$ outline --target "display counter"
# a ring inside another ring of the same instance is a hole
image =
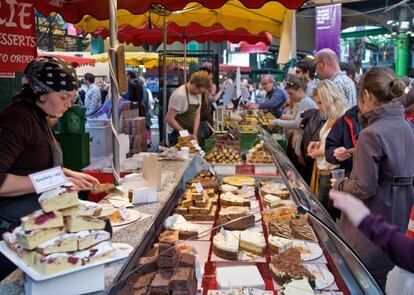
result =
[[[149,219],[137,223],[133,223],[118,230],[114,230],[112,241],[116,243],[127,243],[135,247],[133,255],[140,255],[138,249],[141,244],[154,242],[150,240],[156,238],[157,225],[162,222],[169,213],[167,209],[171,207],[177,194],[179,194],[183,187],[183,183],[188,180],[190,171],[195,171],[195,161],[162,161],[162,173],[166,173],[170,176],[166,179],[163,190],[158,192],[158,202],[154,203],[139,205],[133,208],[153,216]],[[3,280],[0,284],[0,294],[15,295],[24,294],[24,282],[22,272],[18,269]],[[125,259],[105,265],[105,285],[108,290],[127,265],[130,259]]]

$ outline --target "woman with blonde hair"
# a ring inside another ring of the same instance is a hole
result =
[[[404,118],[404,108],[400,100],[396,99],[404,94],[405,88],[404,82],[396,77],[394,72],[390,69],[385,67],[373,67],[367,71],[360,81],[359,103],[361,112],[361,124],[363,128],[359,135],[353,158],[353,168],[349,178],[334,182],[334,189],[349,193],[362,200],[372,213],[382,215],[385,221],[394,224],[403,232],[407,229],[411,209],[414,203],[413,177],[414,173],[414,154],[412,150],[414,146],[414,136],[410,125]],[[392,262],[384,254],[381,249],[368,240],[352,223],[348,217],[343,215],[340,220],[339,225],[350,246],[358,253],[379,284],[384,287],[387,273],[393,266]]]
[[[334,165],[326,161],[325,154],[325,147],[326,139],[332,127],[338,118],[342,116],[348,108],[347,102],[341,93],[332,82],[328,80],[324,80],[317,83],[313,91],[313,97],[323,117],[326,121],[320,130],[319,137],[320,141],[316,142],[310,142],[307,148],[308,156],[316,160],[312,176],[311,187],[313,191],[330,214],[334,217],[334,212],[333,208],[328,208],[329,193],[330,187],[331,171],[337,168],[339,165]]]

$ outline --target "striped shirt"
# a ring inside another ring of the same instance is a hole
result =
[[[333,76],[330,80],[335,84],[337,88],[344,96],[344,97],[348,103],[349,107],[356,105],[357,101],[357,99],[355,83],[347,76],[345,71],[341,71],[343,72],[339,72]]]

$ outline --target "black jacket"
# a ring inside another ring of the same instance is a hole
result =
[[[358,119],[358,108],[359,107],[355,106],[350,109],[341,117],[337,121],[333,126],[330,132],[327,137],[326,141],[325,150],[325,157],[328,162],[334,164],[340,164],[340,168],[344,169],[348,172],[352,171],[352,158],[345,161],[340,162],[333,156],[335,148],[344,147],[348,149],[355,147],[357,142],[357,137],[360,132],[362,128],[360,123]]]

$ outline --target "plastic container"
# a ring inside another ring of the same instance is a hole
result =
[[[57,130],[61,134],[85,134],[85,121],[86,121],[85,117],[86,109],[83,107],[76,106],[69,108],[59,120]]]

